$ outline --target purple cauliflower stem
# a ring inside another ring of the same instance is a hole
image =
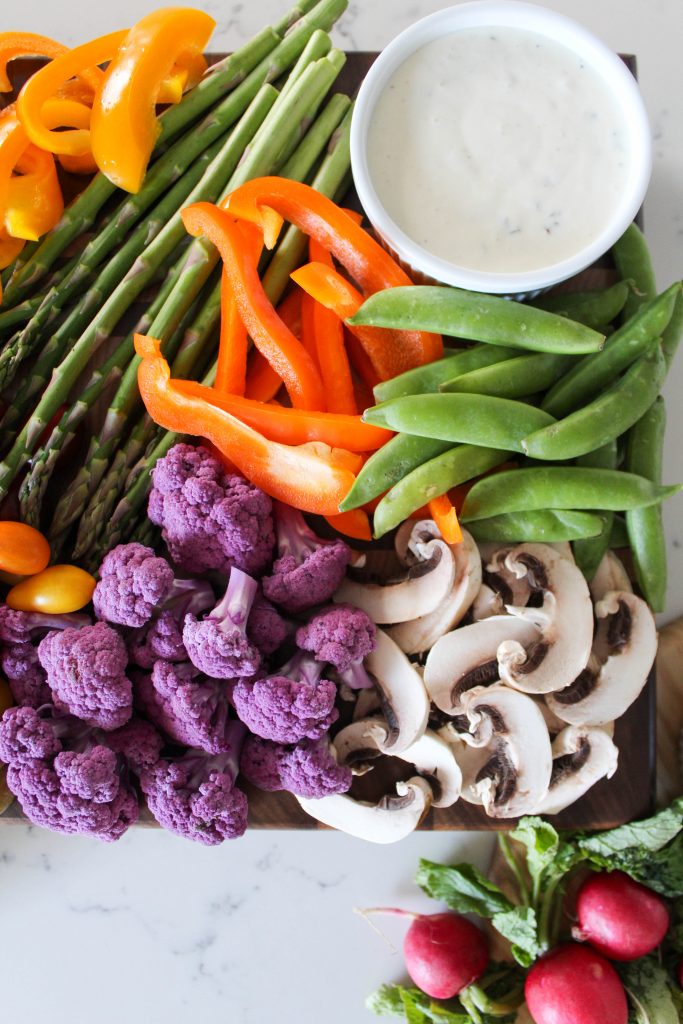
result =
[[[298,653],[289,663],[279,670],[278,674],[253,681],[241,679],[232,688],[232,701],[238,716],[254,735],[281,743],[294,744],[305,738],[318,739],[327,732],[339,715],[334,705],[337,690],[334,683],[322,678],[323,665],[304,655]]]
[[[183,641],[190,660],[199,670],[214,678],[223,679],[252,675],[259,669],[261,660],[259,650],[247,639],[247,624],[257,590],[257,584],[249,575],[233,567],[224,597],[208,615],[199,621],[192,612],[185,617],[183,632]]]
[[[100,567],[100,577],[93,594],[93,603],[97,617],[102,620],[121,625],[138,628],[144,626],[156,614],[181,603],[193,601],[199,611],[213,604],[213,591],[207,582],[192,580],[175,580],[172,568],[164,558],[156,556],[152,548],[133,542],[116,546],[105,557]]]
[[[173,664],[161,660],[156,663],[150,676],[141,676],[135,683],[136,698],[141,708],[152,722],[169,737],[178,743],[211,753],[222,753],[231,749],[233,732],[230,717],[229,689],[224,682],[204,676],[191,663]]]
[[[315,799],[334,794],[347,792],[351,788],[352,772],[348,766],[337,764],[326,737],[318,741],[303,740],[295,746],[286,746],[251,735],[245,740],[240,761],[240,769],[245,778],[258,788],[269,792],[284,790],[305,798]]]
[[[207,582],[196,582],[196,589],[181,590],[164,603],[164,609],[144,626],[129,635],[128,644],[132,659],[140,667],[150,670],[158,659],[176,662],[186,661],[188,657],[182,634],[185,617],[189,614],[198,615],[212,606],[215,600],[214,592]]]
[[[25,814],[33,823],[59,832],[89,834],[106,841],[116,840],[137,820],[139,812],[137,796],[128,782],[126,759],[107,745],[107,734],[89,728],[74,716],[62,715],[53,706],[45,706],[40,712],[28,707],[7,709],[0,723],[0,758],[8,763],[7,784],[18,800]]]
[[[13,644],[28,643],[39,633],[43,636],[47,631],[71,628],[76,629],[91,623],[91,618],[84,614],[70,614],[56,615],[34,612],[27,612],[13,609],[4,604],[0,606],[0,641],[5,644]]]
[[[265,597],[294,615],[329,600],[341,584],[351,556],[350,548],[341,540],[322,540],[310,529],[300,511],[278,503],[276,509],[278,557],[273,566],[272,574],[263,579],[262,584]]]
[[[227,472],[218,459],[205,447],[179,443],[157,462],[153,471],[148,510],[149,519],[162,528],[162,536],[173,561],[188,572],[199,573],[213,569],[227,574],[233,566],[251,574],[260,574],[272,560],[274,537],[271,499],[262,491],[239,476]]]
[[[208,845],[214,845],[243,835],[247,826],[248,803],[245,794],[235,786],[239,765],[239,758],[245,730],[241,723],[231,722],[231,749],[216,756],[192,749],[176,760],[161,759],[140,774],[140,784],[150,810],[160,825],[177,835]]]
[[[297,630],[296,641],[300,648],[312,652],[316,659],[333,665],[345,683],[353,689],[371,688],[374,684],[363,665],[363,659],[376,648],[376,626],[364,611],[347,604],[337,604],[323,609],[311,618],[308,623]]]
[[[274,606],[259,593],[253,603],[247,624],[247,636],[258,649],[262,656],[269,657],[281,646],[289,634],[291,628]]]
[[[91,626],[49,633],[40,643],[38,649],[39,660],[47,674],[47,682],[51,690],[55,706],[72,714],[95,727],[112,730],[124,725],[132,716],[132,685],[125,673],[128,659],[125,643],[116,631],[104,623],[98,622]]]
[[[46,680],[46,674],[39,661],[37,648],[30,643],[16,643],[4,647],[0,656],[0,663],[16,704],[36,708],[52,701],[52,695]]]

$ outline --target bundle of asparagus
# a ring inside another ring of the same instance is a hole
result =
[[[303,0],[281,20],[211,69],[182,102],[164,113],[154,161],[138,194],[122,194],[101,174],[96,175],[47,237],[28,248],[7,272],[0,321],[0,382],[7,404],[0,422],[0,500],[17,484],[22,518],[47,530],[55,552],[64,550],[87,566],[95,566],[110,545],[147,534],[144,513],[152,466],[178,438],[159,430],[143,411],[138,394],[133,335],[137,330],[161,339],[175,376],[212,379],[220,311],[220,282],[217,251],[204,239],[187,240],[179,212],[184,206],[200,200],[218,201],[250,177],[276,174],[308,182],[329,197],[340,198],[350,183],[349,136],[351,101],[340,93],[327,97],[344,63],[344,53],[333,48],[327,33],[345,8],[348,0]],[[54,469],[64,470],[63,451],[86,418],[91,426],[93,405],[109,397],[108,408],[94,429],[86,456],[60,495],[50,524],[45,523],[45,497]],[[283,236],[263,273],[269,299],[276,303],[305,253],[305,239],[293,226]],[[114,342],[131,309],[156,283],[157,289],[131,332]],[[76,254],[66,263],[63,255],[75,248]]]

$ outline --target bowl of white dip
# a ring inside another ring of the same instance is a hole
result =
[[[417,22],[392,41],[375,61],[362,85],[355,105],[351,133],[352,170],[359,198],[377,234],[414,276],[478,291],[505,294],[532,293],[573,276],[606,252],[631,222],[643,200],[651,173],[650,128],[636,81],[619,57],[579,24],[549,9],[513,0],[480,0],[444,9]]]

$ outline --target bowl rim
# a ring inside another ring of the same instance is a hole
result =
[[[652,149],[650,127],[643,99],[635,79],[621,58],[581,24],[548,8],[518,0],[471,0],[438,11],[412,24],[392,40],[376,59],[362,83],[354,105],[350,137],[351,165],[357,193],[368,218],[382,241],[411,269],[434,280],[472,290],[501,294],[529,292],[549,287],[578,273],[604,254],[618,239],[633,220],[643,202],[652,171]],[[488,25],[523,28],[549,37],[581,54],[604,80],[619,102],[629,127],[632,164],[624,194],[613,215],[599,234],[586,246],[572,256],[551,265],[518,272],[489,272],[471,269],[434,255],[419,245],[396,224],[386,211],[372,181],[368,165],[366,139],[375,105],[390,76],[410,55],[427,43],[449,32]]]

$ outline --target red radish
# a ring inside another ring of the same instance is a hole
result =
[[[407,971],[414,983],[432,998],[447,999],[456,995],[479,978],[487,967],[489,956],[487,943],[481,931],[465,917],[452,912],[446,912],[437,914],[416,916],[404,939],[404,954]]]
[[[669,926],[669,912],[663,900],[654,892],[622,872],[617,871],[609,873],[598,873],[589,877],[579,890],[576,907],[578,924],[572,933],[576,940],[589,942],[595,949],[614,960],[630,961],[647,954],[656,948],[665,936]]]
[[[613,966],[600,955],[588,947],[570,943],[558,947],[537,961],[529,971],[525,985],[525,996],[528,1008],[535,1024],[627,1024],[628,1010],[624,988]]]

